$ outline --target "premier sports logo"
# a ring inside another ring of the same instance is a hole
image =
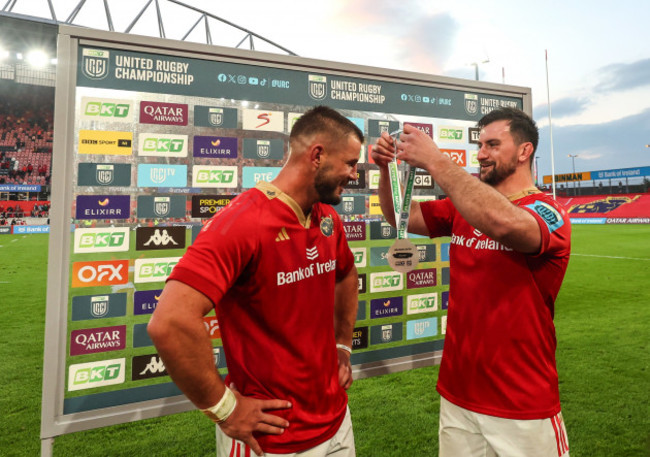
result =
[[[130,100],[114,99],[100,98],[82,97],[82,118],[88,120],[105,121],[133,122],[132,109],[132,103]]]
[[[372,293],[393,291],[402,290],[404,286],[404,277],[402,273],[391,271],[388,272],[370,273],[370,292]]]
[[[194,165],[192,169],[192,187],[223,188],[236,188],[238,183],[237,166],[212,166]]]
[[[175,125],[180,126],[186,126],[188,123],[188,104],[166,103],[147,101],[142,101],[140,104],[140,123],[145,124]]]
[[[431,318],[421,319],[417,320],[407,321],[407,340],[417,339],[435,336],[437,335],[437,320],[436,316]]]
[[[88,329],[75,330],[71,331],[70,351],[71,356],[81,355],[95,353],[121,350],[125,349],[126,337],[126,325],[116,326]]]
[[[125,383],[125,358],[114,359],[70,365],[68,372],[68,391],[75,391],[100,387]]]
[[[178,135],[158,133],[141,133],[139,137],[138,156],[170,157],[181,158],[187,156],[188,135]]]
[[[129,227],[108,228],[76,228],[74,235],[74,253],[116,252],[129,251]]]
[[[108,260],[104,261],[74,262],[72,272],[72,288],[87,287],[110,286],[128,283],[128,260],[119,260],[113,261]]]
[[[368,347],[368,326],[362,327],[357,327],[353,329],[352,340],[352,349],[354,350],[359,349],[363,349]]]
[[[434,312],[438,310],[437,301],[437,293],[431,293],[427,294],[411,295],[407,296],[407,314],[416,314]]]
[[[131,164],[103,163],[78,163],[78,175],[77,186],[103,186],[126,187],[131,186]]]
[[[192,218],[209,218],[216,214],[229,204],[237,195],[192,195]]]
[[[134,283],[140,283],[163,282],[169,277],[174,267],[179,261],[181,257],[168,257],[166,258],[136,259],[135,262],[135,268]]]
[[[236,137],[204,136],[195,136],[193,142],[193,157],[214,158],[237,158],[238,154],[238,141]]]
[[[157,306],[159,298],[162,293],[162,289],[154,289],[156,290],[138,291],[134,291],[134,315],[141,315],[152,314]]]
[[[327,77],[322,75],[313,75],[309,74],[308,77],[308,92],[310,97],[315,100],[320,101],[324,100],[327,95]]]
[[[370,315],[371,319],[381,318],[402,315],[403,313],[403,297],[389,297],[385,298],[375,299],[371,300],[371,308]]]
[[[184,226],[173,227],[138,227],[136,230],[136,250],[154,250],[177,249],[184,249],[186,242],[186,230]]]
[[[102,50],[86,48],[82,49],[81,68],[83,75],[90,79],[97,80],[103,79],[108,75],[109,67],[109,62],[110,52],[106,50]]]
[[[133,132],[90,130],[79,130],[78,154],[123,155],[132,155]]]

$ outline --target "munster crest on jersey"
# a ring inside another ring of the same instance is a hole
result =
[[[333,231],[333,220],[330,214],[329,216],[321,218],[320,227],[320,229],[323,235],[328,237],[332,235]]]

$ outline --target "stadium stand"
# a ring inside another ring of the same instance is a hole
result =
[[[557,200],[564,205],[569,213],[570,217],[587,218],[646,218],[650,218],[650,194],[625,194],[590,196],[564,197],[557,197]]]
[[[24,184],[49,185],[52,155],[54,89],[49,87],[20,84],[9,81],[0,81],[0,91],[3,95],[0,99],[0,184]]]

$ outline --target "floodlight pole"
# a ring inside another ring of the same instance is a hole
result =
[[[575,158],[580,156],[578,154],[572,155],[573,154],[568,154],[568,158],[569,156],[572,160],[573,169],[573,173],[572,180],[575,179]],[[574,182],[574,197],[576,194],[576,184],[577,180],[575,181]]]

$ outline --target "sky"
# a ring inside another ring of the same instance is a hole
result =
[[[322,0],[318,2],[302,0],[239,0],[231,2],[208,0],[184,0],[185,4],[201,9],[273,41],[302,57],[474,80],[477,62],[481,81],[527,87],[532,89],[533,116],[540,128],[540,141],[537,153],[540,177],[551,173],[551,129],[555,174],[585,171],[650,166],[650,115],[650,29],[647,25],[649,8],[638,0],[589,0],[524,2],[513,0],[478,1],[474,0],[439,1],[425,0]],[[199,15],[166,0],[159,0],[167,38],[180,39],[198,19]],[[108,1],[116,31],[124,31],[148,0]],[[75,22],[107,30],[103,1],[87,0]],[[242,32],[234,33],[226,25],[211,26],[214,44],[234,47],[243,37]],[[49,9],[45,0],[18,0],[13,12],[48,17]],[[131,32],[158,36],[154,2]],[[65,20],[79,0],[53,0],[57,19]],[[205,31],[198,26],[189,38],[204,39]],[[256,41],[256,50],[271,51],[270,47]],[[549,94],[552,121],[549,125]]]

